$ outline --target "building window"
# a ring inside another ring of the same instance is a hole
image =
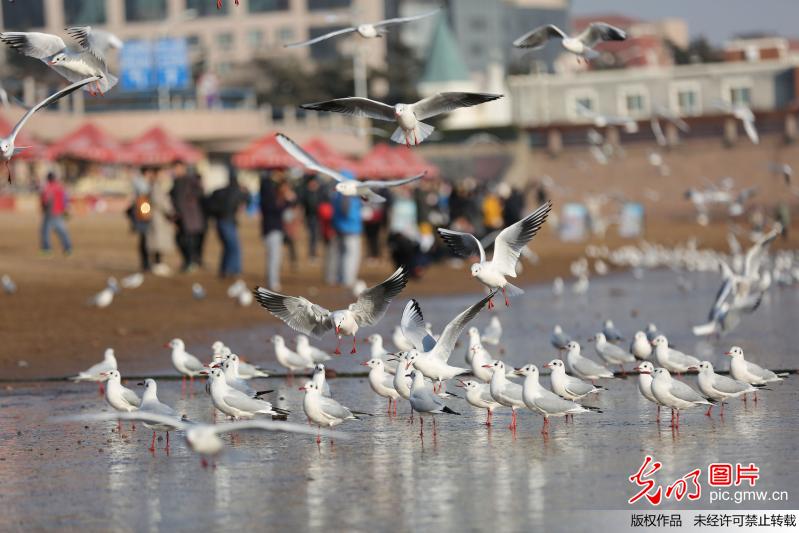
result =
[[[263,46],[264,38],[264,32],[259,29],[252,29],[247,32],[247,43],[250,48],[254,49],[258,49]]]
[[[233,34],[230,32],[224,32],[216,35],[217,46],[220,50],[225,51],[230,50],[233,46]]]
[[[618,100],[619,106],[619,112],[623,115],[631,117],[641,117],[647,115],[649,111],[648,90],[646,86],[642,85],[634,85],[630,86],[624,86],[620,87]]]
[[[278,36],[279,44],[287,44],[293,42],[295,39],[295,32],[293,27],[288,26],[284,26],[279,28],[278,32]]]
[[[700,115],[702,111],[700,85],[697,81],[681,81],[672,84],[670,90],[670,108],[678,114],[690,116]]]
[[[289,8],[289,0],[249,0],[248,5],[249,12],[255,13],[275,11],[288,10]]]
[[[593,113],[598,112],[598,98],[596,92],[592,89],[583,88],[567,91],[566,96],[567,116],[572,120],[583,120]]]
[[[218,9],[216,2],[203,0],[186,0],[186,9],[192,9],[199,17],[210,16],[222,16],[228,14],[228,6],[229,2],[226,0],[222,2],[221,9]]]
[[[7,1],[2,1],[3,26],[5,30],[18,30],[27,31],[31,28],[40,28],[45,25],[44,12],[44,0],[24,0],[24,1],[12,3]]]
[[[166,19],[167,11],[166,0],[125,0],[125,17],[127,21],[132,22],[154,21]]]
[[[343,8],[348,8],[351,4],[351,0],[308,0],[308,9],[312,11],[319,10],[323,10]]]
[[[199,36],[195,34],[191,34],[186,36],[186,42],[187,46],[190,50],[194,50],[198,49],[201,45],[201,40]]]
[[[106,22],[106,0],[63,0],[64,15],[66,24],[70,26],[80,25],[103,24]]]
[[[748,106],[751,105],[751,91],[750,87],[740,86],[738,87],[730,87],[729,92],[729,101],[734,105]]]

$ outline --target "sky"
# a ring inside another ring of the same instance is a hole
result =
[[[799,19],[799,0],[572,0],[572,12],[576,15],[583,15],[601,13],[616,13],[643,19],[654,19],[666,17],[678,17],[687,20],[692,37],[703,35],[718,44],[741,33],[774,33],[787,37],[799,37],[799,30],[796,26]]]

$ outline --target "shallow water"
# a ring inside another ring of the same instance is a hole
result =
[[[555,419],[548,439],[539,434],[541,418],[529,412],[521,414],[516,436],[506,429],[510,413],[498,412],[492,430],[482,425],[485,416],[455,398],[447,403],[463,415],[439,417],[435,439],[427,420],[423,440],[417,425],[407,425],[408,403],[400,404],[400,417],[386,417],[384,401],[372,394],[364,377],[330,380],[335,397],[348,406],[375,415],[341,427],[352,439],[317,446],[312,436],[242,433],[217,461],[216,468],[204,469],[178,436],[173,436],[171,454],[147,452],[152,433],[143,428],[116,434],[114,423],[48,424],[47,416],[107,409],[93,386],[56,383],[15,384],[0,396],[1,529],[62,528],[93,530],[219,529],[226,528],[371,531],[382,530],[585,530],[592,526],[589,514],[575,514],[573,510],[630,509],[626,500],[637,491],[627,478],[639,469],[644,455],[651,454],[664,465],[655,478],[665,485],[695,468],[705,469],[710,462],[755,463],[760,469],[758,488],[789,491],[789,501],[741,504],[741,509],[797,509],[798,492],[796,446],[799,395],[795,376],[761,393],[758,404],[731,401],[724,418],[703,416],[700,410],[684,414],[679,432],[654,423],[654,407],[638,395],[635,379],[614,380],[593,403],[605,412],[577,417],[572,425]],[[797,368],[790,330],[799,323],[799,290],[774,290],[764,305],[717,345],[695,341],[688,327],[702,321],[716,289],[716,276],[693,274],[694,292],[678,292],[673,272],[648,272],[641,282],[624,275],[593,281],[587,296],[555,301],[547,287],[532,288],[509,309],[497,307],[505,329],[505,353],[500,357],[517,366],[530,361],[541,365],[555,356],[547,338],[555,322],[584,342],[608,316],[627,334],[653,320],[682,350],[696,352],[727,369],[722,352],[734,343],[743,347],[749,358],[772,367]],[[159,398],[195,419],[211,420],[210,401],[196,384],[196,396],[182,399],[178,381],[160,382]],[[420,301],[436,329],[442,329],[444,320],[475,300],[476,295]],[[271,330],[267,327],[227,335],[231,345],[269,357],[262,343]],[[287,406],[301,417],[301,393],[284,380],[270,379],[259,384],[277,390]],[[737,509],[735,503],[710,504],[705,482],[700,502],[664,502],[663,509]],[[356,370],[362,356],[338,358],[328,366],[341,370]],[[388,332],[402,310],[395,304],[384,324]],[[460,346],[451,360],[461,362],[465,347]],[[488,323],[488,314],[475,320],[480,327]],[[594,358],[593,348],[584,345],[584,352]],[[640,503],[631,508],[653,509]]]

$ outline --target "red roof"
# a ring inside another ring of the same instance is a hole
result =
[[[264,169],[287,168],[299,165],[297,161],[287,153],[277,141],[274,133],[270,133],[254,141],[248,146],[233,156],[233,161],[234,165],[240,168],[251,169]]]
[[[91,123],[86,123],[50,146],[45,153],[48,159],[71,158],[106,163],[118,162],[122,151],[122,145],[107,133]]]
[[[16,136],[15,143],[16,148],[31,147],[20,152],[14,157],[19,159],[30,160],[42,158],[46,148],[43,144],[36,141],[26,134],[24,129]],[[14,125],[10,122],[2,115],[0,115],[0,135],[5,137],[9,135],[13,129]]]
[[[203,153],[191,145],[169,134],[161,128],[156,126],[146,132],[125,146],[121,158],[124,162],[137,165],[164,165],[176,161],[181,161],[191,164],[198,162],[203,157]]]
[[[412,149],[403,145],[390,146],[386,144],[378,144],[361,160],[358,166],[358,175],[374,179],[388,179],[406,177],[427,171],[428,176],[438,176],[439,169],[425,160]]]

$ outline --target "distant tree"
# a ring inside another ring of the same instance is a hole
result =
[[[714,48],[703,35],[692,40],[686,48],[681,48],[670,42],[667,43],[670,48],[676,64],[709,63],[723,61],[723,53],[719,48]]]

